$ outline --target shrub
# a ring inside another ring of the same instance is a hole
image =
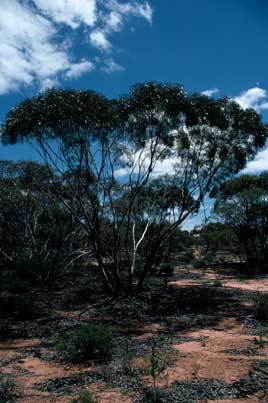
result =
[[[207,254],[204,259],[207,264],[212,264],[215,260],[215,256],[211,254]]]
[[[89,360],[104,361],[111,359],[113,346],[112,335],[111,330],[103,326],[98,326],[89,324],[81,326],[77,329],[71,332],[65,333],[63,336],[63,342],[58,347],[59,354],[64,360],[76,363],[81,363]]]
[[[10,403],[15,401],[15,385],[13,381],[10,378],[4,377],[0,373],[0,403]]]
[[[8,267],[2,267],[1,262],[0,263],[0,292],[3,291],[8,291],[14,293],[26,293],[31,291],[32,287],[30,283],[26,281],[21,279],[21,272],[20,274],[18,270],[11,269]]]
[[[145,389],[143,401],[143,403],[164,403],[165,394],[164,393],[159,387],[150,387],[146,389]]]
[[[264,348],[265,344],[265,341],[263,339],[263,335],[261,334],[259,334],[259,338],[256,338],[255,336],[254,340],[254,344],[255,344],[260,348]]]
[[[212,284],[216,287],[222,287],[223,284],[222,283],[221,279],[217,278],[213,281],[215,282]]]
[[[157,354],[156,349],[157,345],[156,340],[152,340],[151,350],[151,354],[149,358],[149,365],[146,372],[150,375],[152,382],[152,386],[144,389],[144,393],[143,402],[150,403],[163,403],[165,395],[162,389],[157,386],[157,381],[162,379],[162,381],[167,379],[166,368],[166,364],[162,358]]]
[[[0,320],[0,340],[3,339],[10,338],[10,324],[9,320]]]
[[[85,283],[81,284],[78,288],[74,290],[74,294],[70,297],[70,300],[72,303],[79,304],[87,303],[95,298],[96,292],[96,287],[93,286],[94,283],[92,282],[90,283]]]
[[[164,265],[163,263],[159,269],[157,274],[161,276],[168,276],[168,277],[173,275],[174,273],[174,265],[171,263],[164,263]]]
[[[0,316],[4,317],[8,317],[12,316],[22,320],[25,320],[32,317],[34,313],[34,303],[33,299],[29,296],[14,294],[4,292],[0,294]]]
[[[98,399],[91,394],[90,392],[86,391],[82,391],[77,398],[73,399],[71,403],[99,403],[99,399]]]
[[[193,259],[194,258],[192,250],[187,250],[182,252],[181,252],[178,257],[178,262],[182,264],[187,264],[191,263],[191,262]]]
[[[181,290],[181,298],[178,298],[177,302],[179,310],[186,310],[190,312],[203,312],[209,310],[217,309],[220,304],[222,303],[225,298],[225,295],[222,295],[209,287],[198,286],[193,288],[189,287]]]
[[[202,269],[207,267],[207,263],[203,260],[194,260],[192,263],[192,264],[194,268],[198,268]]]
[[[268,294],[264,293],[258,293],[253,299],[253,309],[254,317],[258,320],[263,321],[267,321],[268,319]]]
[[[125,375],[133,375],[134,371],[133,364],[132,366],[132,361],[135,357],[135,353],[130,348],[128,340],[126,338],[125,344],[125,348],[120,351],[122,366],[123,371]]]
[[[230,298],[230,293],[223,289],[214,287],[200,286],[192,286],[188,287],[181,287],[177,289],[172,287],[167,290],[168,294],[154,294],[151,299],[151,306],[152,312],[163,315],[174,314],[178,312],[185,313],[196,313],[205,312],[211,310],[215,310],[222,305]]]
[[[156,390],[156,384],[158,379],[162,376],[166,369],[166,366],[162,359],[157,355],[156,350],[156,343],[154,340],[151,349],[152,347],[152,350],[150,358],[150,362],[149,373],[152,379],[153,385],[153,389]]]
[[[261,272],[259,268],[260,267],[257,261],[252,263],[248,262],[242,263],[239,268],[240,270],[240,274],[242,278],[255,278],[261,274]]]

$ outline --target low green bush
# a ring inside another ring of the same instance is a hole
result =
[[[94,299],[96,295],[96,287],[94,287],[94,283],[92,281],[91,283],[85,282],[80,285],[75,289],[73,294],[70,298],[70,302],[77,304],[82,304],[87,303],[90,301],[94,300]]]
[[[90,392],[86,391],[82,391],[77,398],[73,399],[71,403],[99,403],[99,399],[98,399],[91,394]]]
[[[246,262],[244,262],[240,264],[238,268],[240,277],[246,279],[253,279],[261,275],[261,272],[260,267],[257,263],[257,262],[252,263]]]
[[[207,267],[207,262],[204,260],[194,260],[192,261],[192,265],[194,268],[198,268],[202,269]]]
[[[15,390],[15,385],[13,381],[11,379],[0,374],[0,403],[9,403],[14,402],[16,401]]]
[[[255,319],[262,321],[267,321],[268,319],[268,294],[266,293],[258,293],[253,299],[253,311]]]
[[[0,340],[10,338],[10,323],[8,319],[1,319],[0,322]]]
[[[187,264],[191,263],[191,262],[193,259],[194,258],[192,250],[188,250],[181,252],[178,256],[178,262],[181,264]]]
[[[220,304],[224,301],[225,297],[219,293],[214,289],[209,287],[205,287],[199,286],[201,287],[190,288],[186,288],[181,290],[181,297],[177,301],[177,306],[180,311],[184,311],[185,309],[189,312],[204,312],[208,310],[213,310],[217,309]]]
[[[254,341],[253,339],[255,345],[257,345],[260,349],[261,347],[261,349],[265,347],[266,342],[264,341],[262,333],[261,335],[260,333],[258,338],[254,337]]]
[[[143,403],[163,403],[166,401],[165,398],[165,394],[163,390],[158,387],[150,387],[145,390],[143,399]]]
[[[34,314],[34,302],[31,296],[24,295],[14,294],[7,292],[2,292],[0,295],[0,317],[15,317],[22,320],[26,320],[31,318]]]
[[[217,278],[213,281],[215,282],[212,284],[216,287],[222,287],[223,285],[221,279]]]
[[[230,299],[230,293],[223,288],[219,287],[199,286],[191,286],[187,287],[176,288],[170,287],[166,290],[166,294],[156,293],[151,296],[151,308],[152,312],[164,315],[174,314],[178,312],[183,313],[198,313],[216,310]]]
[[[216,257],[215,256],[211,254],[207,254],[204,259],[207,264],[212,264],[216,259]]]
[[[161,276],[166,276],[168,277],[173,275],[174,273],[174,264],[170,263],[165,263],[160,266],[160,267],[157,274]]]
[[[16,270],[9,269],[8,267],[2,267],[0,261],[0,292],[7,291],[13,293],[25,293],[30,292],[32,288],[31,284],[27,281],[20,278],[20,273]]]
[[[71,332],[65,333],[63,336],[63,342],[58,347],[59,356],[65,361],[69,361],[73,363],[81,363],[90,360],[100,361],[104,362],[110,360],[112,355],[113,345],[112,333],[110,329],[106,327],[89,324],[87,325],[83,325]]]

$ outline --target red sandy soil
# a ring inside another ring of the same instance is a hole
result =
[[[231,332],[226,330],[218,331],[208,330],[189,333],[187,335],[197,338],[203,336],[207,337],[207,341],[203,342],[192,342],[175,345],[174,348],[180,353],[179,366],[169,371],[169,381],[192,379],[193,375],[196,378],[221,379],[227,383],[231,383],[247,376],[250,368],[252,359],[258,359],[259,357],[241,355],[237,356],[227,354],[224,352],[226,348],[231,349],[239,349],[248,347],[250,343],[250,339],[242,333],[242,329],[238,327],[234,327]]]
[[[159,382],[160,386],[166,386],[177,380],[218,379],[227,383],[231,383],[247,376],[252,366],[252,360],[268,359],[268,348],[256,349],[264,355],[259,356],[238,354],[234,355],[225,352],[231,349],[238,350],[252,347],[254,337],[248,325],[242,323],[231,311],[229,317],[224,316],[218,323],[216,329],[206,328],[196,331],[190,330],[178,333],[179,336],[189,336],[198,340],[173,345],[175,364],[167,369],[165,380]],[[1,365],[1,371],[6,374],[12,374],[23,395],[21,403],[49,402],[69,403],[73,397],[61,397],[56,400],[49,393],[39,391],[35,385],[50,379],[66,377],[82,371],[89,371],[89,367],[83,369],[75,366],[67,366],[60,363],[44,361],[30,353],[27,357],[21,355],[18,349],[42,346],[40,340],[36,339],[29,340],[17,340],[13,342],[0,342],[0,364],[6,361],[6,365]],[[132,399],[123,395],[119,390],[109,388],[103,382],[97,381],[86,387],[100,398],[100,403],[132,403]],[[220,276],[224,288],[234,288],[249,291],[268,291],[268,279],[260,279],[239,281],[229,274]],[[172,280],[170,283],[179,287],[188,285],[211,284],[220,275],[211,269],[203,272],[202,278],[197,280],[184,279],[181,271],[178,279]],[[135,327],[139,329],[139,336],[134,336],[138,339],[145,340],[153,334],[163,330],[160,324],[146,324],[137,320]],[[243,400],[217,400],[218,403],[240,403],[267,402],[266,398],[260,394]],[[77,318],[77,312],[60,312],[62,318]],[[146,365],[142,358],[133,360],[133,365],[140,369]],[[186,269],[184,273],[201,274],[199,269]],[[148,384],[148,377],[144,377],[144,382]],[[129,325],[133,330],[134,323]],[[126,326],[124,332],[129,331]]]
[[[174,280],[170,281],[170,284],[181,286],[186,286],[208,284],[212,284],[216,279],[220,279],[223,287],[230,288],[238,289],[243,291],[262,292],[268,292],[268,278],[245,279],[241,280],[234,278],[232,271],[228,274],[223,274],[219,275],[215,270],[209,269],[202,272],[202,279],[184,279]],[[200,269],[195,269],[189,268],[181,271],[181,273],[190,273],[200,275]]]

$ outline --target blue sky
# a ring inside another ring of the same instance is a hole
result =
[[[151,80],[180,83],[190,92],[208,91],[209,95],[234,97],[243,107],[252,106],[266,118],[268,111],[268,40],[268,0],[154,0],[148,1],[136,0],[0,0],[0,119],[3,120],[8,110],[26,97],[32,96],[42,89],[50,86],[69,87],[79,89],[95,89],[110,97],[126,92],[133,83]],[[1,147],[0,146],[0,159],[12,159],[33,158],[32,150],[25,146]],[[247,173],[268,169],[268,150],[264,150],[247,168]]]

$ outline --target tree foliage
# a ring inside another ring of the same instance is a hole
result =
[[[228,181],[223,184],[220,189],[217,196],[214,209],[219,218],[230,228],[236,236],[237,241],[245,254],[247,262],[250,264],[258,265],[262,262],[267,261],[268,253],[268,174],[264,172],[258,176],[256,175],[243,175]]]
[[[218,252],[226,251],[230,251],[235,252],[233,242],[234,244],[234,236],[232,230],[225,224],[221,222],[209,222],[201,226],[194,228],[191,233],[195,240],[195,245],[199,248],[201,248],[202,253],[205,255],[210,254],[214,255]]]
[[[57,193],[59,200],[74,216],[87,233],[107,287],[114,293],[124,290],[131,294],[140,290],[146,277],[157,270],[166,255],[165,251],[173,234],[188,217],[197,212],[204,197],[209,191],[239,171],[249,159],[253,158],[265,142],[266,128],[262,123],[259,115],[252,109],[244,110],[236,103],[227,99],[214,100],[202,95],[188,95],[181,86],[151,82],[134,86],[129,94],[110,100],[92,91],[50,90],[25,101],[9,112],[2,130],[2,139],[5,144],[27,141],[35,146],[50,170],[53,184],[59,176],[72,195],[71,203],[60,187]]]
[[[9,161],[0,161],[0,274],[3,287],[5,279],[10,278],[9,284],[25,281],[35,284],[54,280],[57,272],[71,261],[79,245],[80,234],[81,230],[73,225],[74,221],[71,216],[69,211],[62,206],[55,194],[50,180],[51,174],[48,168],[35,162],[25,162],[13,163]]]

